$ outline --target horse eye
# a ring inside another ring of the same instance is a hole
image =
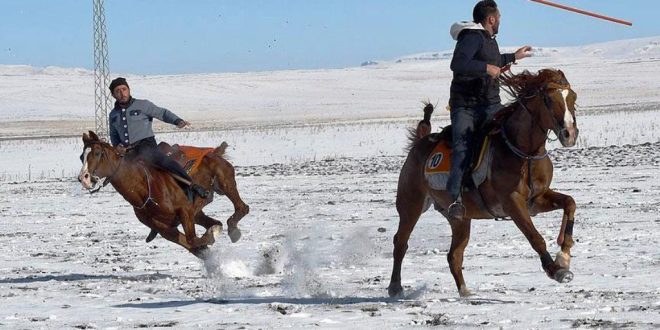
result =
[[[81,162],[84,162],[83,157],[84,153],[81,153],[80,157],[79,157]]]

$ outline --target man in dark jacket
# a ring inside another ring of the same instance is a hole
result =
[[[147,100],[141,100],[133,98],[130,93],[130,89],[125,78],[120,77],[113,80],[109,86],[112,96],[116,99],[115,106],[109,115],[109,127],[111,143],[129,158],[140,158],[155,166],[175,174],[175,178],[193,192],[206,199],[208,193],[200,186],[193,183],[192,179],[179,164],[158,149],[152,128],[153,117],[180,128],[187,127],[189,123],[168,110],[157,106]],[[188,196],[192,198],[192,194],[187,191]]]
[[[470,165],[474,139],[482,125],[496,113],[502,106],[500,102],[498,78],[501,68],[520,59],[530,56],[531,46],[525,46],[519,49],[515,53],[501,54],[495,37],[498,33],[501,15],[494,0],[485,0],[477,2],[473,10],[473,22],[463,22],[455,23],[451,28],[450,34],[457,42],[451,63],[451,68],[453,75],[450,91],[450,115],[452,127],[452,151],[450,177],[446,188],[454,201],[447,210],[451,219],[462,219],[465,213],[461,197],[463,176]]]

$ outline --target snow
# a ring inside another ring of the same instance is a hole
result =
[[[571,267],[576,276],[571,283],[559,284],[546,277],[532,248],[511,221],[474,221],[464,266],[467,285],[477,296],[460,299],[445,260],[451,236],[447,222],[435,211],[424,213],[412,235],[402,271],[405,300],[386,297],[392,262],[392,237],[399,223],[394,205],[398,172],[404,160],[405,134],[422,117],[422,99],[439,103],[432,122],[436,131],[448,121],[445,109],[450,77],[446,52],[410,55],[399,61],[377,61],[367,66],[348,69],[154,76],[126,75],[136,97],[145,97],[193,122],[195,130],[176,131],[160,124],[158,140],[211,147],[228,141],[230,161],[236,166],[239,191],[252,210],[241,222],[242,239],[233,245],[224,231],[213,247],[211,258],[205,262],[159,237],[145,244],[148,229],[138,222],[127,203],[109,186],[90,196],[74,178],[80,168],[81,133],[93,126],[89,118],[93,103],[93,75],[83,69],[0,66],[0,155],[0,306],[0,328],[113,328],[160,327],[183,328],[380,328],[384,329],[444,326],[455,328],[656,328],[660,324],[659,246],[660,176],[660,83],[657,66],[659,37],[574,47],[538,49],[534,58],[524,59],[514,70],[554,67],[562,69],[578,94],[579,145],[568,150],[551,143],[555,175],[552,187],[575,198],[577,206]],[[562,219],[560,211],[537,215],[534,221],[552,253],[559,251],[554,242]],[[206,209],[208,214],[222,220],[231,214],[231,203],[220,197]]]

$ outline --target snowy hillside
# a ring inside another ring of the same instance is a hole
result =
[[[548,143],[555,170],[551,187],[574,198],[576,206],[571,268],[575,276],[573,282],[561,284],[547,278],[527,239],[511,221],[473,221],[464,264],[465,280],[476,296],[460,298],[447,265],[447,254],[451,241],[451,226],[432,208],[422,215],[410,239],[402,270],[405,298],[391,298],[386,294],[392,268],[392,241],[399,222],[395,204],[399,172],[405,159],[406,133],[422,116],[422,99],[439,104],[431,120],[434,132],[447,123],[446,105],[451,74],[449,67],[450,51],[424,53],[388,61],[371,61],[360,67],[343,69],[157,76],[126,75],[137,98],[148,98],[193,122],[196,129],[156,134],[159,140],[196,146],[216,146],[226,140],[229,144],[227,159],[235,166],[239,192],[252,211],[240,222],[243,238],[233,245],[223,231],[205,263],[161,237],[145,244],[148,228],[138,221],[129,205],[110,185],[90,196],[75,179],[81,168],[82,133],[93,126],[93,74],[84,69],[0,65],[0,264],[0,329],[129,329],[133,328],[216,329],[415,329],[439,326],[455,329],[561,329],[584,328],[613,329],[657,329],[660,324],[660,288],[656,279],[660,269],[660,184],[660,74],[657,37],[567,48],[537,48],[535,57],[523,60],[513,71],[562,68],[578,95],[577,125],[581,131],[575,148],[559,148],[557,141]],[[533,222],[553,255],[559,249],[555,242],[562,219],[561,210],[536,215]],[[217,195],[206,214],[224,222],[232,209],[226,197]]]
[[[449,67],[451,50],[413,55],[390,61],[371,61],[368,65],[351,68],[326,70],[300,70],[263,72],[141,76],[123,73],[112,73],[128,77],[135,97],[149,99],[191,121],[197,129],[239,127],[262,125],[264,121],[271,125],[296,124],[390,118],[417,118],[419,101],[428,100],[443,107],[447,101],[451,74]],[[660,37],[618,41],[577,47],[553,48],[537,47],[533,58],[526,59],[514,68],[514,72],[525,69],[534,70],[547,67],[562,68],[578,93],[580,106],[586,111],[601,111],[655,108],[660,102],[660,66],[654,64],[660,60]],[[93,127],[93,74],[85,69],[45,68],[0,65],[0,122],[4,122],[0,137],[54,134],[63,135]],[[614,97],[607,89],[616,89],[629,91]],[[511,50],[516,47],[504,47]]]

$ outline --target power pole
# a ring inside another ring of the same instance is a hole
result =
[[[108,93],[109,80],[108,76],[109,72],[108,65],[108,48],[106,35],[106,31],[104,7],[104,0],[93,0],[94,21],[94,59],[95,91],[95,120],[96,134],[100,137],[108,140],[108,119],[107,114],[110,107],[110,97]]]

